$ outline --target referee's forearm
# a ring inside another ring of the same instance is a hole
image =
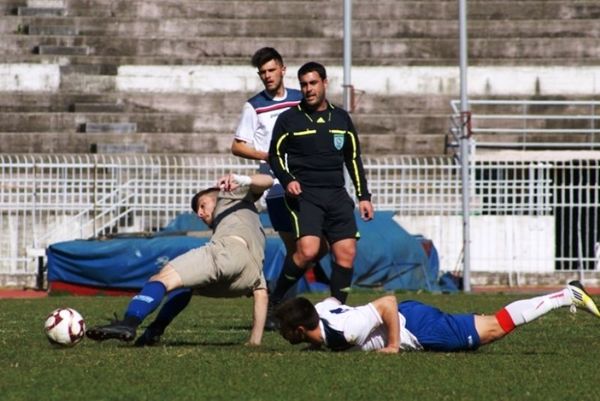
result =
[[[294,177],[290,175],[288,171],[283,167],[283,160],[279,156],[275,154],[269,153],[268,161],[269,165],[275,176],[279,181],[285,189],[289,183],[294,180]]]

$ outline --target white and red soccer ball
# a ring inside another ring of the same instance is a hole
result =
[[[58,308],[51,312],[48,316],[45,322],[45,333],[50,343],[65,346],[74,346],[82,340],[85,334],[85,323],[83,317],[75,310],[71,308]]]

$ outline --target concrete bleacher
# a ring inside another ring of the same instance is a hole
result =
[[[295,68],[310,58],[324,63],[331,71],[330,99],[341,103],[342,24],[342,1],[254,0],[250,1],[112,0],[1,0],[0,5],[0,63],[28,69],[32,65],[56,66],[55,70],[0,73],[0,152],[55,152],[126,151],[192,153],[228,152],[243,101],[261,86],[248,59],[257,48],[268,45],[278,48],[290,66],[287,83],[295,87]],[[353,5],[353,79],[358,95],[353,118],[360,133],[364,153],[443,154],[450,113],[449,100],[458,97],[457,67],[458,45],[457,1],[426,1],[354,0]],[[538,70],[553,66],[577,68],[583,65],[593,68],[600,60],[599,34],[600,5],[586,1],[537,1],[482,0],[469,2],[469,63],[492,77],[473,90],[474,96],[507,98],[511,82],[494,82],[494,68],[517,66],[525,68],[526,79],[539,81]],[[514,97],[552,96],[542,81],[542,89],[515,90]],[[38,86],[27,86],[29,80],[42,80]],[[163,67],[150,73],[147,66]]]

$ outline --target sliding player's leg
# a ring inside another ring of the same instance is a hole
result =
[[[516,301],[507,305],[499,311],[493,316],[476,316],[476,325],[482,344],[486,344],[497,340],[512,332],[518,326],[531,322],[553,310],[563,307],[579,307],[584,309],[595,316],[600,318],[600,313],[596,305],[579,281],[571,281],[565,288],[559,291],[536,297]]]
[[[109,339],[118,339],[124,341],[132,341],[135,337],[137,328],[145,318],[153,312],[161,303],[167,292],[180,288],[183,284],[181,277],[177,271],[169,264],[163,267],[159,273],[151,277],[138,294],[131,299],[125,312],[123,320],[115,320],[108,325],[91,327],[85,334],[90,338],[97,341],[101,341]]]
[[[135,346],[152,346],[158,344],[162,335],[166,328],[181,311],[186,308],[190,301],[192,296],[192,289],[188,288],[178,288],[168,294],[167,298],[153,322],[147,327],[143,333],[135,342]]]

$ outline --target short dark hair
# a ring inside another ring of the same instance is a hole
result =
[[[193,211],[197,214],[198,210],[198,202],[201,197],[207,194],[220,191],[221,190],[217,187],[212,187],[204,189],[198,192],[194,195],[193,196],[191,200],[191,207]]]
[[[298,79],[306,74],[310,72],[317,72],[321,79],[323,80],[327,79],[326,69],[325,68],[322,64],[313,61],[309,62],[308,62],[301,66],[297,73]]]
[[[266,63],[272,60],[274,60],[283,66],[283,61],[282,57],[277,50],[271,47],[263,47],[255,52],[251,60],[252,65],[256,68],[259,68]]]
[[[275,317],[279,320],[281,329],[283,331],[288,330],[292,331],[302,326],[310,330],[314,329],[318,326],[319,320],[319,316],[313,304],[307,299],[303,297],[297,297],[284,302],[275,310]]]

